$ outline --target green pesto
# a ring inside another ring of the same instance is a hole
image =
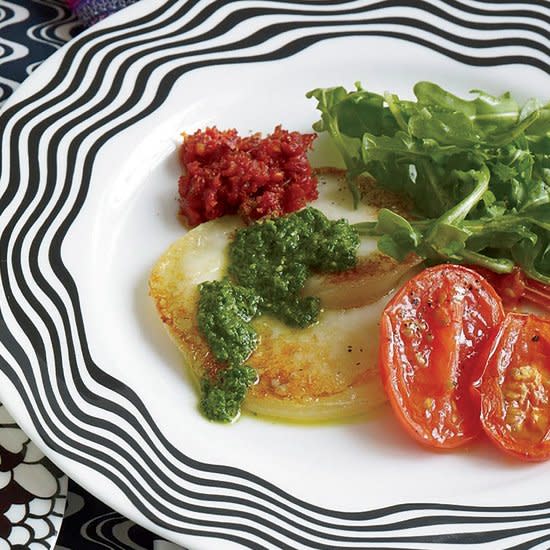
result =
[[[201,380],[201,387],[202,397],[200,405],[202,412],[208,419],[220,422],[230,422],[237,418],[240,412],[241,404],[245,397],[249,387],[257,381],[257,375],[254,369],[246,365],[240,366],[232,366],[219,372],[215,380],[212,380],[206,377]]]
[[[284,217],[262,221],[238,230],[229,248],[228,279],[201,283],[198,313],[198,324],[215,358],[229,367],[219,373],[216,380],[205,378],[201,384],[203,396],[200,407],[208,419],[227,422],[237,417],[248,387],[257,379],[252,368],[242,366],[257,346],[258,337],[250,322],[259,314],[270,314],[291,326],[304,328],[315,323],[320,315],[320,300],[316,297],[302,297],[300,293],[311,272],[340,272],[356,266],[359,241],[358,232],[345,220],[330,221],[315,208],[308,208]]]
[[[200,295],[198,313],[198,325],[216,359],[220,362],[232,366],[239,366],[247,359],[257,345],[257,335],[250,322],[257,312],[259,298],[252,290],[232,284],[229,280],[225,279],[221,281],[204,282],[199,287]]]
[[[345,220],[331,221],[321,212],[313,208],[307,208],[294,214],[254,224],[238,231],[229,249],[229,274],[235,282],[242,286],[253,290],[260,299],[259,304],[260,312],[272,314],[288,325],[303,328],[317,322],[320,310],[320,300],[315,297],[301,297],[300,292],[312,271],[325,272],[343,271],[356,265],[356,254],[359,243],[358,233]]]

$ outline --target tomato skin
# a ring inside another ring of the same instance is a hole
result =
[[[479,418],[479,400],[473,399],[471,389],[472,381],[479,377],[481,369],[478,359],[482,349],[504,317],[502,302],[490,284],[476,272],[462,266],[444,264],[423,271],[403,286],[386,307],[381,318],[379,360],[383,384],[392,407],[402,425],[418,441],[431,447],[449,449],[463,445],[477,436],[481,430]]]
[[[550,459],[550,320],[527,314],[509,313],[500,328],[491,346],[486,365],[480,379],[474,384],[481,397],[481,422],[484,430],[489,437],[499,448],[512,455],[523,460],[538,461]]]
[[[521,302],[526,302],[550,312],[550,285],[542,283],[528,277],[519,267],[515,267],[510,274],[498,274],[487,269],[476,266],[472,266],[471,268],[487,279],[501,297],[507,310],[513,310],[519,306]]]

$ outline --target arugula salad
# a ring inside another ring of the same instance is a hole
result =
[[[360,193],[355,181],[360,174],[368,174],[383,188],[406,195],[414,205],[409,220],[387,208],[379,211],[378,221],[354,225],[361,234],[379,236],[378,247],[382,252],[400,261],[412,252],[432,263],[452,262],[479,266],[498,273],[510,273],[518,264],[528,276],[546,284],[550,283],[550,104],[531,99],[521,106],[507,93],[496,97],[480,90],[472,90],[475,99],[462,99],[431,82],[419,82],[414,87],[415,101],[404,100],[391,93],[378,94],[364,89],[359,83],[352,92],[340,87],[314,89],[306,95],[317,100],[321,118],[313,127],[318,132],[328,132],[343,158],[347,169],[348,184],[357,203]]]

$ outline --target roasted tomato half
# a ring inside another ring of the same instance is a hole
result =
[[[471,440],[480,433],[479,401],[472,397],[471,384],[480,375],[480,354],[504,317],[501,300],[489,283],[476,272],[458,265],[442,265],[425,270],[411,280],[398,292],[385,309],[381,319],[380,364],[383,383],[393,409],[408,432],[421,443],[438,448],[454,448]]]
[[[496,445],[505,451],[521,459],[536,461],[550,459],[550,320],[531,315],[515,313],[509,313],[500,328],[491,346],[485,368],[481,377],[473,386],[479,391],[481,399],[481,420],[484,430]]]

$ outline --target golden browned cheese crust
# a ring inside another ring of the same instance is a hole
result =
[[[318,323],[306,329],[293,329],[269,316],[262,316],[253,322],[260,338],[260,344],[247,363],[256,369],[259,375],[259,382],[250,391],[244,406],[258,413],[292,419],[319,420],[354,415],[379,405],[385,400],[377,371],[377,353],[378,319],[385,299],[375,305],[362,308],[327,310],[322,313]],[[149,282],[150,292],[162,321],[197,377],[201,377],[206,373],[214,373],[221,367],[214,358],[199,330],[196,316],[199,294],[197,285],[206,280],[220,279],[225,270],[225,249],[232,233],[241,224],[234,218],[224,218],[201,225],[170,246],[154,266]]]
[[[378,323],[382,310],[402,276],[417,262],[413,259],[401,265],[375,251],[376,245],[374,241],[360,247],[361,256],[357,268],[341,274],[315,275],[308,282],[303,294],[319,295],[323,309],[318,323],[305,329],[290,328],[267,314],[259,317],[252,322],[259,336],[259,345],[247,362],[259,373],[259,383],[251,388],[244,404],[245,408],[259,414],[295,420],[324,420],[351,416],[366,412],[385,401],[377,366],[378,340]],[[214,373],[223,366],[215,360],[198,328],[197,313],[199,296],[198,285],[203,281],[220,279],[225,275],[227,247],[234,232],[243,223],[236,217],[227,216],[198,226],[170,246],[154,266],[149,280],[150,292],[160,317],[197,378]],[[330,218],[347,217],[352,223],[376,218],[377,207],[363,205],[354,210],[348,189],[339,171],[331,181],[329,172],[324,172],[319,200],[311,205],[320,208]]]

